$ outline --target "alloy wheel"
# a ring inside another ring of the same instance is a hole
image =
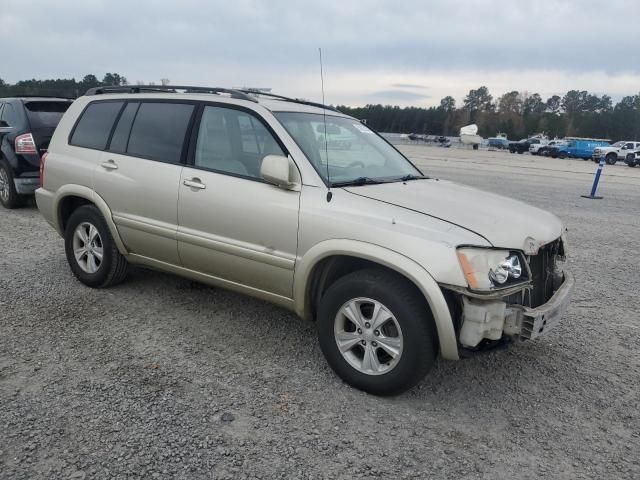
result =
[[[381,303],[369,298],[355,298],[347,302],[339,309],[334,322],[334,337],[339,350],[345,360],[359,372],[369,375],[379,375],[387,373],[397,365],[403,352],[403,337],[399,323],[391,311]]]
[[[98,271],[102,263],[104,252],[102,239],[97,228],[89,222],[83,222],[79,224],[74,232],[73,241],[73,252],[78,265],[85,273],[93,274]]]
[[[0,197],[4,202],[8,201],[10,193],[10,187],[8,175],[4,168],[0,168]]]

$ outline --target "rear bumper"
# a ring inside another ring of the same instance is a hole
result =
[[[17,193],[23,195],[30,195],[34,194],[39,187],[39,177],[18,177],[14,179],[15,188]]]

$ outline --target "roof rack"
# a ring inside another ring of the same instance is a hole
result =
[[[173,85],[128,85],[126,86],[108,86],[92,88],[85,93],[86,96],[114,93],[129,93],[133,94],[138,93],[153,92],[178,93],[178,90],[182,90],[186,93],[226,94],[235,99],[245,100],[257,103],[255,98],[239,90],[214,87],[181,86]]]
[[[19,95],[14,95],[0,96],[0,99],[13,99],[11,98],[20,99],[29,99],[40,98],[47,99],[47,98],[51,99],[70,100],[74,100],[76,97],[69,97],[62,95],[38,94]]]
[[[268,97],[284,101],[306,105],[326,109],[340,113],[335,107],[326,105],[319,103],[297,98],[292,98],[263,91],[255,89],[240,89],[236,91],[246,94],[251,95],[257,96],[256,95]]]
[[[565,137],[565,140],[576,140],[595,141],[604,141],[609,142],[612,140],[610,139],[600,139],[596,138],[580,137]]]

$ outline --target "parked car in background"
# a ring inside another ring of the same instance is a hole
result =
[[[27,196],[32,195],[39,186],[39,170],[41,156],[47,149],[55,129],[64,112],[71,106],[72,100],[64,98],[34,97],[18,97],[16,98],[0,98],[0,203],[6,208],[14,208],[21,205]]]
[[[537,154],[540,156],[550,156],[550,153],[554,146],[555,147],[567,144],[564,140],[553,140],[548,143],[548,144],[544,145],[540,145],[537,149]]]
[[[599,147],[595,148],[592,155],[592,160],[598,163],[603,156],[607,164],[612,165],[614,164],[619,160],[625,161],[628,154],[633,154],[635,150],[640,149],[640,142],[630,141],[619,141],[611,145]]]
[[[494,137],[488,138],[488,144],[489,148],[495,148],[501,150],[509,148],[509,141],[505,133],[499,133]]]
[[[528,151],[531,144],[529,139],[522,139],[519,141],[515,142],[509,142],[508,147],[511,154],[515,153],[522,154]]]
[[[361,122],[324,105],[265,93],[215,88],[139,86],[96,88],[76,101],[62,119],[43,162],[41,187],[35,192],[39,211],[64,239],[66,258],[75,277],[89,287],[102,288],[124,281],[129,263],[144,265],[268,300],[315,322],[320,348],[336,373],[349,384],[375,394],[396,394],[416,384],[434,365],[438,354],[452,360],[492,347],[538,338],[559,322],[568,305],[575,281],[562,267],[567,253],[566,230],[557,216],[519,201],[426,176],[395,148]],[[340,148],[328,149],[324,132],[340,132]]]
[[[566,149],[566,155],[571,158],[587,160],[591,159],[595,148],[600,147],[605,147],[610,145],[610,141],[603,139],[596,139],[571,137],[566,139],[568,142]]]
[[[636,149],[635,151],[627,153],[626,157],[625,157],[624,161],[628,166],[633,167],[640,165],[640,149]]]

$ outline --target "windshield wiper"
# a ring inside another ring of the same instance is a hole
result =
[[[373,179],[369,177],[362,176],[348,181],[336,182],[332,182],[331,185],[332,187],[353,186],[372,185],[375,184],[387,183],[386,181]]]
[[[400,178],[399,180],[404,182],[412,180],[424,179],[428,179],[429,177],[421,175],[409,174]]]

